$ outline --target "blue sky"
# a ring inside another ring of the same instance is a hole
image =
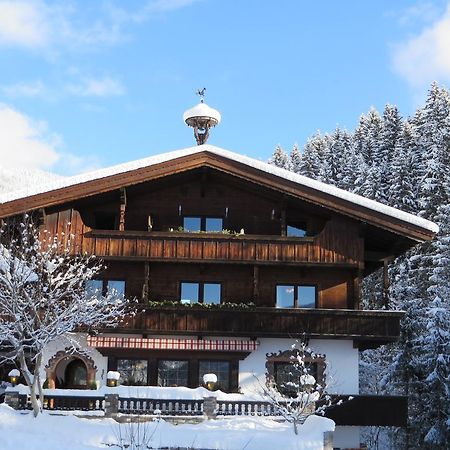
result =
[[[378,1],[222,0],[152,0],[102,1],[0,0],[0,155],[3,167],[18,165],[71,174],[194,145],[193,133],[182,123],[182,113],[199,101],[194,94],[197,88],[206,86],[206,102],[222,112],[222,124],[211,132],[210,143],[264,160],[268,159],[277,143],[289,151],[296,141],[301,147],[315,130],[332,131],[338,125],[353,130],[360,115],[373,106],[381,110],[386,103],[397,104],[404,115],[411,115],[424,98],[433,79],[448,87],[450,80],[450,9],[448,1]]]

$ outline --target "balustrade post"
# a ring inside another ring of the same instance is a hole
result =
[[[217,404],[217,398],[214,396],[210,396],[208,397],[204,397],[203,408],[204,415],[206,416],[207,420],[215,419],[217,414],[216,412]]]
[[[105,417],[112,417],[118,414],[119,406],[119,395],[117,394],[105,394],[105,408],[104,406],[105,413]]]
[[[328,432],[324,432],[324,436],[323,449],[326,450],[333,450],[334,446],[333,445],[333,432],[331,431],[326,431]]]
[[[5,393],[5,403],[12,408],[17,410],[20,409],[19,394],[19,392],[15,391],[8,391],[6,392]]]

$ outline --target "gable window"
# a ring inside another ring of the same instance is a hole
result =
[[[181,282],[181,298],[180,296],[181,303],[197,303],[216,304],[220,304],[221,300],[221,284],[217,283],[191,282]]]
[[[109,294],[121,295],[125,295],[125,280],[101,280],[93,279],[86,282],[86,293],[89,295],[101,295],[105,296]]]
[[[316,308],[317,291],[316,286],[308,285],[276,285],[276,308]]]
[[[208,232],[221,232],[223,228],[223,219],[219,217],[215,217],[185,216],[183,219],[183,227],[184,231],[189,232],[201,232],[199,231]]]
[[[306,231],[306,227],[305,226],[297,225],[292,225],[288,224],[287,227],[287,233],[286,233],[288,237],[305,237],[307,233]]]

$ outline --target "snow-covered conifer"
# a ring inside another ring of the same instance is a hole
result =
[[[280,168],[286,169],[287,170],[291,170],[292,168],[289,156],[280,145],[277,145],[269,161],[269,164],[272,164]]]

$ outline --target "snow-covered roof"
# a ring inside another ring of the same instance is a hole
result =
[[[33,186],[0,195],[0,204],[10,202],[32,196],[93,181],[128,172],[203,152],[208,152],[232,160],[261,171],[318,191],[322,192],[334,197],[385,215],[434,233],[439,231],[438,225],[425,219],[338,188],[312,179],[258,160],[242,155],[208,144],[204,144],[161,154],[95,171],[54,181],[43,185]]]

